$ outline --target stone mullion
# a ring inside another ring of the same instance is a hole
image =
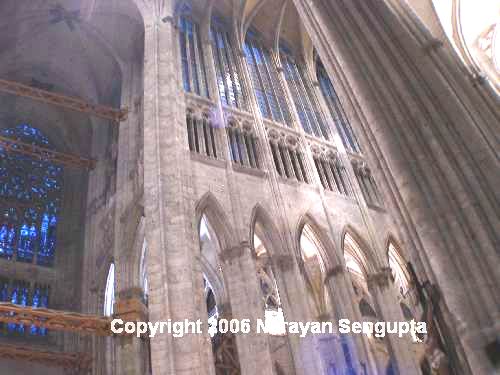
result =
[[[234,106],[241,109],[244,109],[243,98],[239,97],[242,92],[238,90],[236,86],[237,86],[236,81],[240,86],[240,90],[241,90],[241,85],[238,72],[238,68],[236,64],[235,64],[232,45],[229,40],[227,33],[222,33],[226,48],[226,53],[230,76],[231,74],[233,93],[235,98],[235,102]]]
[[[242,375],[252,375],[256,374],[273,375],[273,364],[268,342],[266,335],[256,333],[255,324],[257,318],[263,319],[262,300],[260,292],[260,288],[257,277],[256,266],[251,254],[252,251],[248,244],[242,243],[232,248],[225,249],[222,254],[224,278],[230,301],[231,307],[231,318],[241,320],[246,319],[250,319],[251,328],[250,333],[246,334],[241,333],[235,335],[237,344],[238,354]]]
[[[328,183],[328,184],[331,188],[331,190],[338,193],[339,191],[335,182],[335,179],[332,173],[331,166],[331,160],[327,158],[323,158],[323,163],[324,169]]]
[[[195,143],[196,143],[194,131],[194,119],[192,115],[188,115],[186,120],[187,120],[188,141],[190,151],[194,151],[196,150]]]
[[[199,29],[198,23],[193,22],[193,38],[195,58],[196,73],[197,73],[199,89],[200,91],[199,95],[205,97],[208,90],[207,83],[205,79],[204,69],[203,65],[206,60],[203,55],[203,50],[201,51],[199,50],[199,46],[203,46],[202,40],[200,40],[201,36]]]
[[[324,179],[326,178],[325,174],[323,170],[323,166],[321,163],[321,157],[319,156],[315,158],[315,163],[314,163],[316,167],[317,173],[319,176],[320,180],[322,183],[324,189],[327,189],[328,185],[327,181]]]
[[[273,162],[276,163],[277,161],[278,166],[274,166],[277,171],[279,176],[286,179],[286,175],[281,157],[281,152],[279,147],[279,143],[273,140],[272,141],[271,140],[272,144],[273,144],[276,158],[273,157]]]
[[[259,68],[259,64],[257,64],[257,60],[255,57],[253,49],[253,45],[256,45],[256,47],[262,55],[262,50],[259,45],[253,40],[249,42],[250,46],[249,50],[252,56],[251,57],[253,61],[257,78],[259,80],[260,86],[267,108],[269,114],[271,119],[273,118],[273,114],[271,108],[262,76],[264,74],[267,74],[267,68],[264,73],[263,73],[261,68]],[[248,87],[252,87],[252,80],[250,77],[250,86]],[[257,105],[260,113],[260,108],[258,104]],[[261,56],[261,60],[263,61],[263,56]],[[268,79],[271,79],[271,77],[267,76]],[[264,66],[266,65],[264,61]],[[271,86],[272,88],[272,83]]]
[[[291,150],[292,166],[296,176],[297,180],[301,181],[305,181],[305,179],[302,173],[298,159],[297,151],[294,149],[295,150]]]
[[[304,113],[307,118],[313,133],[316,137],[320,137],[323,135],[320,126],[319,122],[317,120],[315,111],[316,107],[313,102],[314,98],[310,97],[309,93],[313,91],[308,90],[306,85],[307,85],[311,82],[306,82],[303,80],[303,76],[299,70],[297,65],[293,64],[294,75],[295,74],[298,81],[297,88],[300,86],[303,90],[299,90],[299,94],[302,91],[305,97],[300,99],[303,103]],[[309,104],[309,108],[311,111],[312,122],[307,114],[304,103]],[[318,134],[315,134],[313,127],[316,128]],[[321,113],[318,113],[318,116],[321,116]],[[307,72],[303,73],[307,75]]]
[[[361,315],[353,302],[356,298],[349,275],[341,263],[326,271],[325,284],[327,285],[331,299],[332,310],[334,314],[333,320],[338,323],[339,319],[348,319],[352,322],[358,322],[362,321]],[[369,344],[365,335],[351,334],[347,336],[347,341],[356,371],[361,375],[361,363],[365,363],[367,367],[371,367],[374,374],[376,373],[375,368],[376,368],[375,361],[370,352]],[[345,360],[342,356],[343,366],[346,366]]]
[[[197,122],[197,128],[199,147],[199,153],[205,156],[209,155],[208,154],[208,150],[206,149],[205,138],[205,126],[204,124],[205,120],[203,116]]]
[[[406,321],[402,314],[398,301],[395,289],[393,288],[390,280],[391,276],[391,271],[388,267],[375,274],[368,275],[368,286],[370,293],[373,296],[379,315],[381,321],[400,322]],[[396,363],[399,374],[420,374],[419,366],[416,362],[418,358],[414,358],[410,350],[411,338],[408,333],[400,339],[397,335],[388,334],[386,338],[390,345],[389,349],[392,354],[392,358]]]
[[[247,132],[242,132],[243,139],[245,148],[246,148],[249,164],[250,167],[255,168],[257,167],[257,165],[254,152],[252,145],[252,134]]]
[[[241,159],[241,164],[248,167],[251,167],[251,165],[249,157],[246,146],[244,134],[240,129],[238,129],[238,133],[237,135],[239,140],[238,144],[238,148],[240,153]]]
[[[290,146],[285,146],[283,150],[284,150],[285,161],[288,167],[290,178],[295,179],[300,182],[299,178],[295,175],[295,171],[292,164],[292,158],[291,153],[294,151],[290,149]]]
[[[229,64],[230,63],[232,67],[231,72],[233,79],[234,96],[235,96],[238,108],[246,111],[246,106],[241,79],[241,73],[240,75],[241,70],[239,65],[238,60],[235,55],[235,50],[232,42],[230,38],[227,33],[224,33],[224,39],[226,42],[226,46],[228,49]],[[240,86],[239,90],[236,88],[237,84]],[[234,79],[237,78],[237,80]]]
[[[214,35],[215,39],[215,54],[217,55],[218,65],[220,69],[222,83],[224,87],[226,100],[226,105],[230,106],[234,106],[231,102],[230,96],[230,92],[226,76],[226,70],[229,71],[226,65],[226,60],[224,59],[223,52],[220,47],[219,49],[217,37],[218,36]]]

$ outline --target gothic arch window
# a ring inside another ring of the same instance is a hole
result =
[[[320,59],[318,57],[316,64],[316,72],[321,91],[332,116],[335,126],[345,148],[349,151],[357,153],[361,152],[359,143],[351,126],[343,109],[333,85]]]
[[[140,263],[140,281],[143,292],[143,299],[146,306],[148,305],[149,290],[148,275],[147,258],[148,248],[146,239],[144,239]]]
[[[397,285],[399,291],[404,298],[409,290],[410,280],[410,276],[406,266],[406,263],[399,253],[399,252],[393,242],[389,242],[388,249],[388,256],[389,264],[395,284]]]
[[[264,309],[266,324],[266,326],[270,328],[269,334],[274,335],[283,335],[286,333],[283,329],[284,316],[283,312],[277,284],[272,267],[269,252],[257,234],[254,234],[253,243],[256,260],[256,264],[257,276],[261,292]]]
[[[44,266],[53,266],[56,247],[56,235],[62,201],[63,177],[63,168],[47,160],[37,159],[31,156],[0,148],[0,204],[2,217],[0,229],[0,257],[11,259],[20,262],[33,263]],[[46,137],[40,130],[27,124],[23,124],[15,127],[2,130],[1,136],[48,149],[54,149]]]
[[[323,253],[322,249],[322,245],[314,230],[310,224],[305,224],[300,237],[300,247],[303,270],[305,275],[307,288],[314,300],[314,302],[318,315],[324,315],[328,314],[328,304],[329,298],[327,289],[324,283],[325,277],[325,267],[323,259],[321,255]]]
[[[180,10],[179,27],[179,38],[182,70],[183,84],[184,90],[205,97],[209,97],[206,67],[204,54],[199,25],[194,20],[191,15],[191,7],[185,3],[183,3]]]
[[[330,139],[330,133],[325,122],[315,95],[311,80],[307,72],[304,68],[299,67],[291,53],[281,42],[280,45],[280,58],[286,80],[291,93],[296,108],[300,123],[305,132],[316,137]]]
[[[258,38],[256,33],[250,30],[247,34],[244,45],[244,50],[246,61],[248,65],[252,83],[260,111],[263,117],[286,125],[291,127],[290,114],[283,88],[281,84],[277,69],[269,49],[265,48]]]
[[[114,312],[115,294],[115,267],[114,263],[111,263],[109,269],[107,277],[105,292],[104,305],[104,316],[112,316]]]
[[[242,81],[240,71],[238,64],[237,54],[227,26],[219,17],[212,16],[210,37],[211,41],[214,63],[216,70],[216,77],[219,94],[222,104],[242,109],[246,107],[242,87]]]

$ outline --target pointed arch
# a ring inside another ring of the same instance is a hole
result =
[[[309,229],[317,239],[319,253],[321,257],[325,270],[335,266],[340,263],[335,255],[335,245],[324,228],[309,214],[304,214],[300,220],[296,232],[295,230],[296,236],[295,243],[298,244],[298,255],[301,256],[300,249],[300,242],[302,234],[305,228]],[[328,249],[331,250],[329,255]]]
[[[206,192],[198,202],[195,211],[195,221],[198,234],[200,230],[200,226],[203,216],[205,215],[210,224],[217,236],[219,242],[219,246],[222,252],[236,245],[237,242],[234,236],[234,232],[231,226],[222,206],[217,199],[211,192]]]
[[[254,236],[257,235],[264,245],[267,250],[271,252],[270,256],[274,256],[285,253],[282,246],[283,240],[279,231],[271,217],[265,209],[258,202],[254,207],[252,211],[250,225],[249,241],[253,248],[255,248],[254,240]]]
[[[348,260],[346,255],[356,262],[365,278],[376,271],[377,264],[376,259],[373,255],[371,248],[363,238],[358,233],[354,228],[349,225],[347,225],[342,232],[341,242],[342,250],[346,264]],[[348,264],[345,265],[349,268]]]
[[[386,260],[391,271],[395,283],[399,286],[399,290],[402,296],[406,296],[410,288],[411,276],[409,272],[408,267],[407,261],[398,242],[393,235],[389,235],[386,242]]]

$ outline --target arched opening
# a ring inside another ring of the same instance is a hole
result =
[[[326,268],[325,261],[322,254],[327,254],[322,244],[310,223],[306,223],[301,231],[299,243],[300,249],[302,271],[305,277],[307,291],[309,297],[310,305],[314,307],[315,318],[322,319],[328,318],[331,312],[330,305],[330,298],[327,286],[325,284],[325,278]]]
[[[227,294],[219,258],[220,250],[220,244],[218,236],[211,223],[207,215],[202,214],[199,225],[200,258],[203,274],[203,290],[209,325],[216,324],[220,318],[231,319],[231,314],[230,302]],[[214,358],[216,375],[224,375],[229,373],[237,375],[241,373],[239,362],[235,336],[229,332],[225,334],[209,329],[209,333],[211,337],[212,351]]]
[[[353,287],[357,304],[359,309],[362,321],[374,323],[383,319],[377,312],[376,302],[369,288],[368,282],[368,278],[372,265],[369,264],[366,254],[367,250],[358,238],[349,232],[346,232],[343,239],[343,249],[345,262]],[[390,353],[385,338],[380,338],[375,335],[368,335],[369,348],[374,359],[379,372],[384,374],[390,360]]]
[[[115,267],[114,263],[111,263],[106,280],[106,284],[104,296],[104,301],[103,312],[104,316],[110,317],[114,314],[115,294]]]

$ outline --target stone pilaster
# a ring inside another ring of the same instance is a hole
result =
[[[254,324],[258,318],[264,319],[264,309],[260,292],[260,287],[257,281],[255,263],[248,243],[240,243],[242,244],[224,250],[221,259],[223,262],[223,272],[230,300],[231,308],[231,318],[240,320],[245,319],[249,319],[252,326],[250,333],[246,334],[237,334],[236,337],[239,359],[242,375],[251,375],[256,374],[273,375],[273,365],[269,349],[268,339],[266,335],[256,333]]]

